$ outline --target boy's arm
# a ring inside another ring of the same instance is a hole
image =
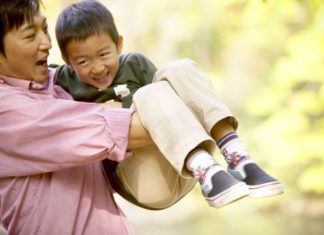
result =
[[[129,96],[119,97],[120,101],[123,103],[123,107],[131,107],[133,95],[139,88],[151,83],[152,83],[153,78],[157,69],[155,65],[145,56],[142,54],[137,52],[133,52],[123,56],[122,66],[120,74],[120,80],[126,82],[128,88],[130,92]],[[115,82],[118,84],[118,81]]]

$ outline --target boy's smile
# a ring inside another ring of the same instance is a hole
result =
[[[68,58],[64,58],[65,62],[74,70],[82,81],[90,85],[99,89],[104,89],[110,86],[114,79],[116,75],[119,68],[119,60],[118,56],[121,52],[122,48],[122,37],[120,37],[118,45],[116,45],[108,34],[108,33],[101,32],[101,33],[91,36],[84,40],[79,41],[75,40],[69,42],[66,46],[66,54]]]

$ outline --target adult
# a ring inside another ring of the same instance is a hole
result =
[[[101,169],[100,160],[107,158],[117,161],[123,161],[127,150],[151,143],[151,138],[146,133],[132,109],[109,109],[97,104],[76,102],[62,89],[53,83],[54,70],[48,69],[47,60],[51,43],[47,28],[46,18],[40,12],[40,0],[14,0],[8,1],[0,0],[0,153],[0,216],[2,226],[11,234],[113,234],[124,235],[133,233],[113,199],[111,187],[107,182]]]

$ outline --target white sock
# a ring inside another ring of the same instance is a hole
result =
[[[186,165],[187,169],[194,173],[199,170],[202,169],[206,169],[212,165],[217,163],[213,156],[212,156],[205,150],[198,148],[199,149],[195,149],[193,152],[192,151],[188,157],[187,163]]]

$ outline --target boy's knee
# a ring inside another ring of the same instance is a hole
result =
[[[192,59],[187,58],[185,59],[177,60],[170,63],[165,66],[165,69],[172,69],[187,68],[195,65],[194,61],[190,60]]]
[[[172,62],[167,64],[157,71],[155,75],[155,81],[163,80],[164,78],[169,76],[172,75],[179,75],[187,73],[197,68],[197,66],[194,61],[193,61],[190,59],[184,59],[175,61]]]
[[[165,81],[160,81],[162,82],[149,84],[138,89],[134,95],[133,96],[133,100],[135,104],[141,102],[147,103],[148,100],[157,100],[159,96],[161,98],[162,98],[170,93],[170,88],[167,82]]]
[[[162,72],[164,70],[173,70],[178,71],[176,70],[182,71],[188,69],[192,69],[193,67],[197,67],[194,61],[190,59],[186,58],[187,59],[178,60],[170,63],[161,68]]]

